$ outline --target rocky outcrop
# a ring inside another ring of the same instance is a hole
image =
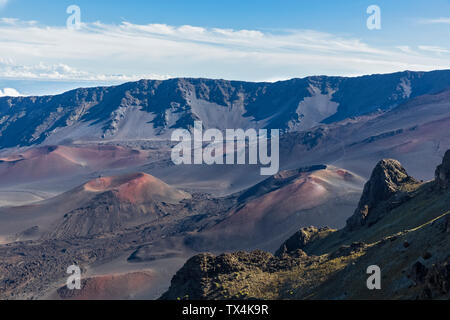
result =
[[[439,263],[435,264],[428,270],[427,270],[425,278],[424,277],[425,286],[420,297],[420,298],[425,299],[441,298],[446,297],[448,300],[450,297],[450,254],[446,260]]]
[[[348,245],[344,245],[334,252],[333,251],[330,255],[331,258],[336,258],[348,256],[364,252],[367,248],[368,247],[365,243],[361,242],[353,242],[352,244]]]
[[[435,174],[435,182],[439,187],[440,188],[445,190],[449,188],[450,184],[450,150],[448,150],[445,154],[442,164],[437,167]]]
[[[215,299],[244,298],[245,293],[241,291],[233,294],[233,282],[238,278],[242,278],[246,281],[251,282],[251,277],[291,270],[291,269],[305,262],[310,263],[318,259],[315,257],[309,257],[299,249],[296,255],[289,256],[281,259],[261,250],[256,250],[252,252],[244,252],[228,253],[217,256],[207,253],[198,255],[191,258],[186,263],[176,274],[172,279],[170,288],[160,299],[165,300],[188,299],[192,300]]]
[[[191,299],[204,299],[213,289],[209,280],[215,278],[219,275],[224,275],[242,271],[246,269],[257,268],[264,265],[274,257],[271,254],[260,251],[256,251],[251,253],[240,252],[232,254],[224,254],[217,257],[208,253],[197,255],[188,260],[184,266],[176,273],[171,282],[171,286],[168,291],[160,298],[164,300],[174,300],[178,298],[187,297]]]
[[[306,247],[315,240],[322,238],[326,236],[330,233],[336,231],[327,227],[322,228],[318,228],[311,226],[312,227],[303,228],[282,244],[280,248],[276,251],[275,255],[278,257],[281,257],[286,254],[290,255],[298,250],[307,251]]]
[[[450,298],[450,256],[449,254],[445,260],[432,264],[431,266],[427,266],[420,261],[415,262],[411,267],[407,277],[413,282],[413,286],[417,286],[421,288],[417,298],[422,299],[446,298]]]
[[[348,219],[346,228],[351,231],[365,225],[370,225],[377,222],[394,204],[394,202],[387,204],[386,202],[393,199],[396,195],[397,204],[401,203],[406,192],[412,187],[420,183],[408,174],[399,161],[391,159],[384,159],[379,162],[373,171],[369,181],[365,185],[362,196],[353,216]]]

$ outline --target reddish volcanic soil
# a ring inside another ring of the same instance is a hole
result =
[[[327,169],[310,172],[305,172],[293,177],[290,171],[281,172],[271,181],[261,187],[261,189],[268,189],[277,186],[274,190],[260,194],[257,189],[250,200],[230,211],[222,221],[198,235],[193,235],[194,242],[200,239],[198,243],[200,247],[204,246],[208,249],[208,243],[222,243],[231,245],[235,243],[241,246],[245,243],[253,244],[264,245],[265,239],[276,239],[279,235],[280,239],[293,228],[298,228],[303,226],[328,224],[333,227],[339,227],[335,223],[346,219],[351,214],[354,203],[359,196],[364,180],[360,177],[348,171],[329,166]],[[269,247],[278,243],[273,244],[267,243]]]
[[[342,169],[332,170],[328,169],[314,172],[315,173],[304,173],[290,183],[283,187],[255,199],[230,214],[228,219],[214,228],[222,229],[220,228],[232,229],[234,233],[237,229],[239,233],[250,231],[257,224],[264,220],[270,219],[275,223],[286,219],[293,214],[300,211],[314,208],[326,202],[330,194],[333,194],[331,189],[337,184],[347,181],[350,183],[357,178],[351,173]]]
[[[88,146],[84,147],[60,146],[47,146],[30,149],[20,154],[0,158],[0,184],[6,184],[35,181],[41,179],[60,177],[86,173],[102,169],[120,168],[144,163],[148,156],[146,152],[139,151],[118,146]]]
[[[143,173],[135,173],[112,177],[104,177],[93,180],[84,185],[84,191],[93,192],[97,193],[109,191],[114,191],[118,198],[122,200],[127,201],[133,204],[147,202],[151,200],[155,200],[169,202],[178,202],[183,199],[190,198],[190,195],[184,192],[174,189],[160,180],[150,175]]]
[[[326,201],[327,191],[320,183],[319,179],[312,177],[306,177],[297,180],[285,187],[271,192],[249,202],[242,208],[230,213],[230,217],[223,222],[212,229],[213,231],[217,229],[229,229],[239,233],[249,232],[268,215],[273,215],[272,219],[277,220],[283,220],[293,212],[306,209],[312,208]]]
[[[0,236],[15,238],[18,233],[33,227],[38,227],[37,238],[49,232],[54,232],[56,222],[61,231],[61,222],[66,221],[65,214],[76,211],[79,215],[70,215],[74,221],[70,220],[73,225],[66,226],[74,231],[84,226],[90,230],[95,229],[94,225],[109,231],[111,226],[121,225],[125,220],[131,223],[131,216],[142,222],[140,219],[151,218],[154,211],[153,203],[176,204],[185,199],[190,199],[191,195],[168,185],[162,181],[150,175],[143,173],[134,173],[117,176],[99,178],[52,198],[33,204],[17,207],[5,208],[0,211]],[[104,194],[103,200],[109,203],[101,205],[97,202],[96,197]]]
[[[63,287],[57,290],[58,295],[61,299],[70,300],[115,300],[132,298],[149,289],[153,285],[154,277],[155,279],[153,272],[149,270],[135,272],[122,274],[115,274],[92,277],[86,279],[82,279],[82,283],[81,290],[68,290],[66,286]]]

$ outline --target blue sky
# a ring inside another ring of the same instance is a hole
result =
[[[77,0],[67,1],[41,0],[0,0],[0,91],[0,97],[6,91],[2,88],[13,88],[23,94],[47,94],[82,85],[111,84],[143,78],[204,77],[256,81],[271,81],[320,74],[349,76],[410,70],[428,70],[450,68],[450,0],[412,1],[397,0],[349,1],[267,1],[206,0],[196,1],[136,1]],[[74,4],[81,8],[81,30],[68,30],[66,7]],[[381,30],[369,30],[365,24],[369,16],[365,10],[371,5],[378,5],[381,11]]]

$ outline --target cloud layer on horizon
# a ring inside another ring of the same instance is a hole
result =
[[[274,32],[265,32],[258,30],[239,30],[199,27],[186,25],[178,27],[162,24],[139,25],[126,22],[116,25],[104,24],[100,22],[83,24],[81,30],[70,30],[64,27],[43,26],[34,21],[23,21],[3,17],[0,21],[0,78],[25,79],[128,81],[144,78],[165,79],[172,77],[203,77],[261,81],[271,81],[316,74],[339,75],[356,75],[393,72],[403,70],[429,70],[450,68],[450,51],[445,48],[424,45],[413,48],[404,44],[390,48],[375,47],[355,38],[338,36],[328,33],[311,30],[286,30]]]
[[[12,88],[3,88],[5,89],[0,89],[0,97],[6,97],[8,96],[13,97],[17,97],[22,96],[16,89]]]

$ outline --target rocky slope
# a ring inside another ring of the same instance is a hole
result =
[[[81,290],[69,290],[65,285],[57,290],[58,298],[65,300],[122,300],[132,298],[138,298],[140,294],[153,285],[154,276],[151,270],[143,270],[138,272],[132,272],[124,274],[115,274],[103,276],[90,277],[81,281]]]
[[[189,165],[175,166],[170,158],[171,144],[165,139],[169,138],[170,126],[155,136],[151,119],[153,113],[130,107],[120,122],[117,133],[103,139],[102,120],[97,123],[82,120],[65,127],[59,127],[46,138],[43,146],[34,146],[18,149],[0,149],[0,204],[15,205],[31,202],[38,194],[39,198],[69,190],[101,174],[106,176],[137,172],[147,172],[174,186],[199,192],[209,192],[221,196],[238,192],[262,181],[259,166],[227,166]],[[348,170],[366,178],[370,176],[371,170],[380,158],[392,158],[400,160],[416,178],[428,180],[434,176],[430,168],[439,165],[444,152],[450,147],[450,136],[446,133],[450,123],[450,89],[434,94],[429,94],[416,97],[412,94],[395,108],[390,108],[367,115],[349,118],[336,122],[324,123],[304,131],[297,131],[310,127],[294,126],[288,132],[280,136],[280,170],[305,167],[321,163],[331,164]],[[206,126],[222,127],[261,127],[267,124],[260,122],[239,122],[250,117],[231,116],[236,115],[234,107],[215,107],[211,105],[196,111]],[[362,113],[373,98],[379,99],[379,93],[366,90],[368,95],[357,101]],[[321,99],[307,102],[308,109],[321,109]],[[22,136],[25,131],[14,131],[7,141],[13,141]],[[427,73],[416,81],[421,81],[441,72]],[[426,86],[427,90],[445,84],[445,76],[439,84]],[[273,104],[270,110],[278,112],[280,116],[285,112]],[[398,80],[397,76],[406,77],[409,73],[389,75]],[[389,74],[376,78],[385,81]],[[306,106],[302,100],[298,111]],[[419,83],[413,88],[420,93]],[[0,128],[7,130],[5,121]],[[351,81],[362,81],[370,76]],[[61,110],[70,110],[69,105]],[[294,88],[291,95],[297,92]]]
[[[294,231],[294,226],[327,223],[335,227],[341,227],[348,217],[347,210],[356,202],[363,183],[362,178],[348,171],[331,166],[317,165],[295,170],[283,171],[246,190],[224,197],[215,197],[200,193],[191,194],[173,187],[150,175],[143,173],[134,173],[115,176],[101,176],[53,198],[29,205],[0,209],[0,236],[11,241],[36,240],[42,237],[49,239],[68,239],[112,233],[157,221],[165,217],[172,219],[193,215],[193,221],[185,221],[186,226],[193,224],[200,229],[185,236],[190,247],[199,250],[209,248],[229,250],[235,248],[246,249],[261,243],[261,239],[265,239],[267,249],[275,248],[279,239],[285,237]],[[282,215],[275,212],[281,201],[284,211]],[[335,208],[331,213],[329,208]]]
[[[308,225],[312,220],[320,224],[331,223],[342,226],[348,216],[348,210],[362,188],[362,179],[348,171],[331,166],[319,165],[311,167],[285,171],[241,192],[223,198],[200,193],[188,193],[173,187],[154,177],[144,173],[125,174],[116,176],[101,176],[53,198],[30,205],[0,209],[0,298],[17,299],[41,297],[55,286],[60,288],[66,276],[65,269],[74,262],[84,268],[83,273],[99,267],[99,272],[92,273],[85,292],[74,297],[66,292],[53,292],[52,297],[81,299],[87,296],[92,298],[98,288],[100,297],[105,295],[103,283],[112,290],[120,291],[118,287],[138,293],[139,288],[123,286],[123,282],[113,275],[140,271],[156,264],[154,279],[145,289],[145,295],[152,291],[150,298],[156,298],[167,289],[170,279],[178,268],[200,247],[206,244],[215,250],[247,249],[258,244],[259,239],[263,238],[267,247],[273,249],[299,225]],[[284,202],[286,211],[283,215],[277,215],[274,209],[280,202]],[[247,231],[239,235],[243,227]],[[263,206],[255,207],[260,202]]]
[[[232,195],[229,199],[236,203],[229,211],[225,213],[217,223],[202,230],[198,233],[191,233],[187,239],[189,245],[199,251],[218,250],[233,250],[257,248],[267,250],[274,250],[278,247],[280,242],[294,232],[298,226],[307,226],[313,224],[320,226],[330,225],[336,229],[344,226],[348,213],[359,198],[364,179],[349,171],[332,166],[316,165],[294,170],[285,170],[239,193]]]
[[[0,148],[6,148],[39,144],[61,144],[79,141],[128,140],[156,138],[167,138],[171,128],[186,128],[192,126],[194,120],[202,120],[206,128],[275,128],[289,131],[308,129],[322,122],[329,123],[379,110],[389,109],[420,95],[437,93],[450,87],[450,70],[429,72],[406,72],[350,78],[321,76],[270,83],[253,83],[234,81],[199,79],[174,79],[163,81],[143,80],[112,87],[100,87],[74,90],[57,96],[0,98]]]
[[[23,183],[36,182],[41,182],[47,179],[62,178],[71,178],[75,176],[79,176],[88,175],[97,172],[107,170],[125,168],[135,166],[150,161],[151,155],[150,151],[127,148],[119,146],[107,145],[92,145],[88,146],[50,146],[31,148],[23,152],[13,154],[3,157],[0,156],[0,186],[9,186]]]
[[[172,187],[152,176],[144,173],[135,173],[109,177],[99,177],[53,198],[30,205],[7,208],[0,211],[0,235],[7,238],[11,241],[36,240],[42,237],[46,239],[88,237],[117,231],[155,221],[165,216],[181,212],[184,205],[183,201],[193,199],[190,194]]]
[[[437,169],[435,181],[419,183],[409,176],[404,168],[396,160],[383,160],[376,166],[370,179],[367,183],[358,208],[348,221],[346,227],[338,231],[327,228],[303,228],[280,246],[275,255],[259,251],[248,253],[242,252],[219,255],[203,254],[191,258],[173,278],[170,289],[163,295],[162,299],[358,299],[450,299],[450,195],[447,184],[449,173],[450,149]],[[366,270],[372,264],[381,268],[381,290],[369,290],[366,285],[367,275]]]
[[[178,209],[177,204],[184,200],[193,198],[190,194],[180,191],[149,175],[141,173],[121,176],[99,178],[89,182],[82,186],[83,191],[94,194],[91,200],[84,205],[64,214],[63,218],[58,220],[55,226],[51,227],[52,231],[44,236],[51,239],[64,238],[90,237],[97,235],[109,233],[144,224],[156,220],[162,216],[172,214]]]

